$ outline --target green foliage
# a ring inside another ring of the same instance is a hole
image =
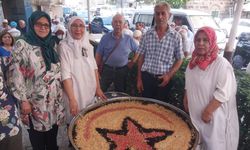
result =
[[[171,6],[171,8],[179,8],[184,6],[188,0],[158,0],[155,2],[163,2],[161,1],[168,2]]]
[[[242,71],[237,71],[236,69],[235,73],[238,87],[236,96],[237,98],[238,111],[240,126],[240,131],[239,150],[245,150],[249,149],[250,145],[250,75]],[[188,62],[189,61],[185,60],[173,79],[174,81],[174,86],[171,93],[170,98],[174,102],[173,105],[183,110],[183,101],[185,81],[185,77],[184,73],[186,69]],[[127,93],[132,96],[140,96],[137,91],[136,88],[136,71],[137,67],[135,65],[134,67],[131,71],[130,69],[127,85]]]
[[[240,123],[240,135],[239,150],[244,150],[249,149],[250,145],[250,75],[238,70],[234,72],[236,73],[235,74],[237,79],[237,87],[238,85],[237,92],[237,97],[238,111]]]

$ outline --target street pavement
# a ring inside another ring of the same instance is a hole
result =
[[[59,150],[74,150],[74,148],[69,148],[68,146],[69,142],[68,144],[68,138],[67,133],[66,126],[63,126],[59,127],[57,140],[59,148]],[[26,129],[24,129],[22,130],[23,138],[23,150],[32,150],[32,149],[29,138],[28,133]]]

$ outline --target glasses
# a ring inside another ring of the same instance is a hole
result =
[[[37,22],[36,24],[35,22],[35,26],[39,28],[45,27],[43,28],[48,29],[50,28],[50,25],[46,23]]]
[[[82,56],[88,57],[87,50],[88,49],[82,48]]]
[[[86,27],[84,26],[86,25],[80,24],[81,25],[73,24],[71,26],[72,29],[77,29],[78,28],[82,29]]]

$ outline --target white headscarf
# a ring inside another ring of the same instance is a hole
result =
[[[72,35],[71,30],[71,26],[74,21],[78,20],[82,21],[82,22],[85,26],[85,21],[80,18],[81,17],[75,16],[71,18],[68,24],[68,29],[67,33],[68,31],[66,38],[63,40],[67,40],[66,41],[71,49],[73,50],[74,56],[76,59],[80,58],[81,55],[82,57],[82,49],[89,50],[88,48],[93,46],[91,44],[90,46],[88,35],[86,31],[84,31],[84,34],[82,38],[78,40],[73,38]]]

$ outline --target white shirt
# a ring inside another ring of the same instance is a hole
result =
[[[201,139],[204,143],[202,149],[209,150],[237,150],[238,143],[239,137],[239,127],[237,110],[236,101],[236,82],[232,66],[225,58],[218,56],[215,61],[211,64],[204,70],[199,69],[197,65],[194,69],[190,69],[187,66],[185,77],[186,83],[185,88],[187,93],[188,105],[190,116],[193,123],[199,130]],[[208,103],[214,98],[221,102],[221,106],[214,111],[213,117],[210,123],[204,123],[201,118],[202,113]]]
[[[75,50],[73,44],[65,40],[60,42],[59,48],[59,52],[61,63],[62,81],[71,78],[73,83],[73,89],[78,105],[79,110],[86,108],[86,107],[94,102],[94,98],[96,91],[96,82],[95,71],[97,67],[94,57],[94,52],[93,47],[89,44],[90,45],[85,45],[86,52],[88,56],[89,57],[83,56],[80,54],[82,54],[82,49],[80,49],[81,53],[77,53],[81,55],[76,57],[75,56],[74,52]],[[67,106],[66,104],[67,119],[68,123],[72,118],[70,114],[69,109],[69,105]],[[64,93],[63,99],[65,99],[65,102],[68,103],[68,98],[66,94]]]
[[[14,37],[18,37],[22,34],[21,33],[18,29],[14,28],[12,28],[7,31]]]

